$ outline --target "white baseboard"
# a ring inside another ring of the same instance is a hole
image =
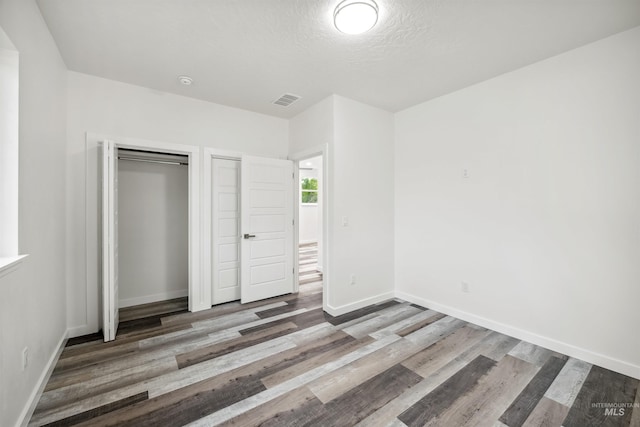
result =
[[[364,307],[375,304],[383,302],[395,298],[394,292],[388,292],[367,298],[351,303],[337,307],[334,307],[329,304],[328,303],[325,311],[332,316],[339,316]]]
[[[137,297],[133,298],[123,299],[119,301],[119,307],[122,308],[155,302],[184,297],[188,296],[188,289],[182,289],[184,290],[170,291],[164,292],[156,294]]]
[[[640,380],[640,366],[636,365],[557,340],[499,322],[442,304],[400,291],[395,291],[395,297],[460,319],[504,334],[587,362]]]
[[[60,339],[57,346],[57,350],[51,355],[30,396],[18,419],[16,426],[26,427],[29,422],[43,391],[64,348],[69,331],[65,330]]]

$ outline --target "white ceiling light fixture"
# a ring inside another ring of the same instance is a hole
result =
[[[193,79],[192,78],[188,76],[183,75],[178,77],[178,81],[183,85],[188,86],[192,85],[193,81]]]
[[[336,8],[334,14],[334,23],[337,29],[342,32],[348,34],[360,34],[370,30],[377,23],[378,17],[378,5],[372,0],[343,0]]]

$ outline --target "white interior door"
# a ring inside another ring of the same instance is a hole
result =
[[[118,213],[117,198],[118,174],[117,147],[113,141],[103,141],[102,170],[102,270],[103,278],[102,282],[103,290],[103,330],[105,342],[114,340],[119,322],[118,291]]]
[[[240,162],[236,160],[221,159],[213,158],[212,163],[212,229],[213,233],[212,246],[212,304],[218,304],[240,299]]]
[[[247,156],[243,156],[241,167],[241,228],[242,232],[241,247],[241,302],[245,303],[293,292],[294,277],[293,258],[293,165],[292,161]]]

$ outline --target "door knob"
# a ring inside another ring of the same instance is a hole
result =
[[[244,239],[247,239],[252,238],[257,236],[250,234],[249,234],[244,234]]]

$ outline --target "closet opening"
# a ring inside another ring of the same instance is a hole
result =
[[[189,280],[189,159],[187,155],[166,153],[148,150],[117,148],[117,188],[118,280],[119,334],[127,332],[146,319],[152,319],[158,316],[188,310]]]

